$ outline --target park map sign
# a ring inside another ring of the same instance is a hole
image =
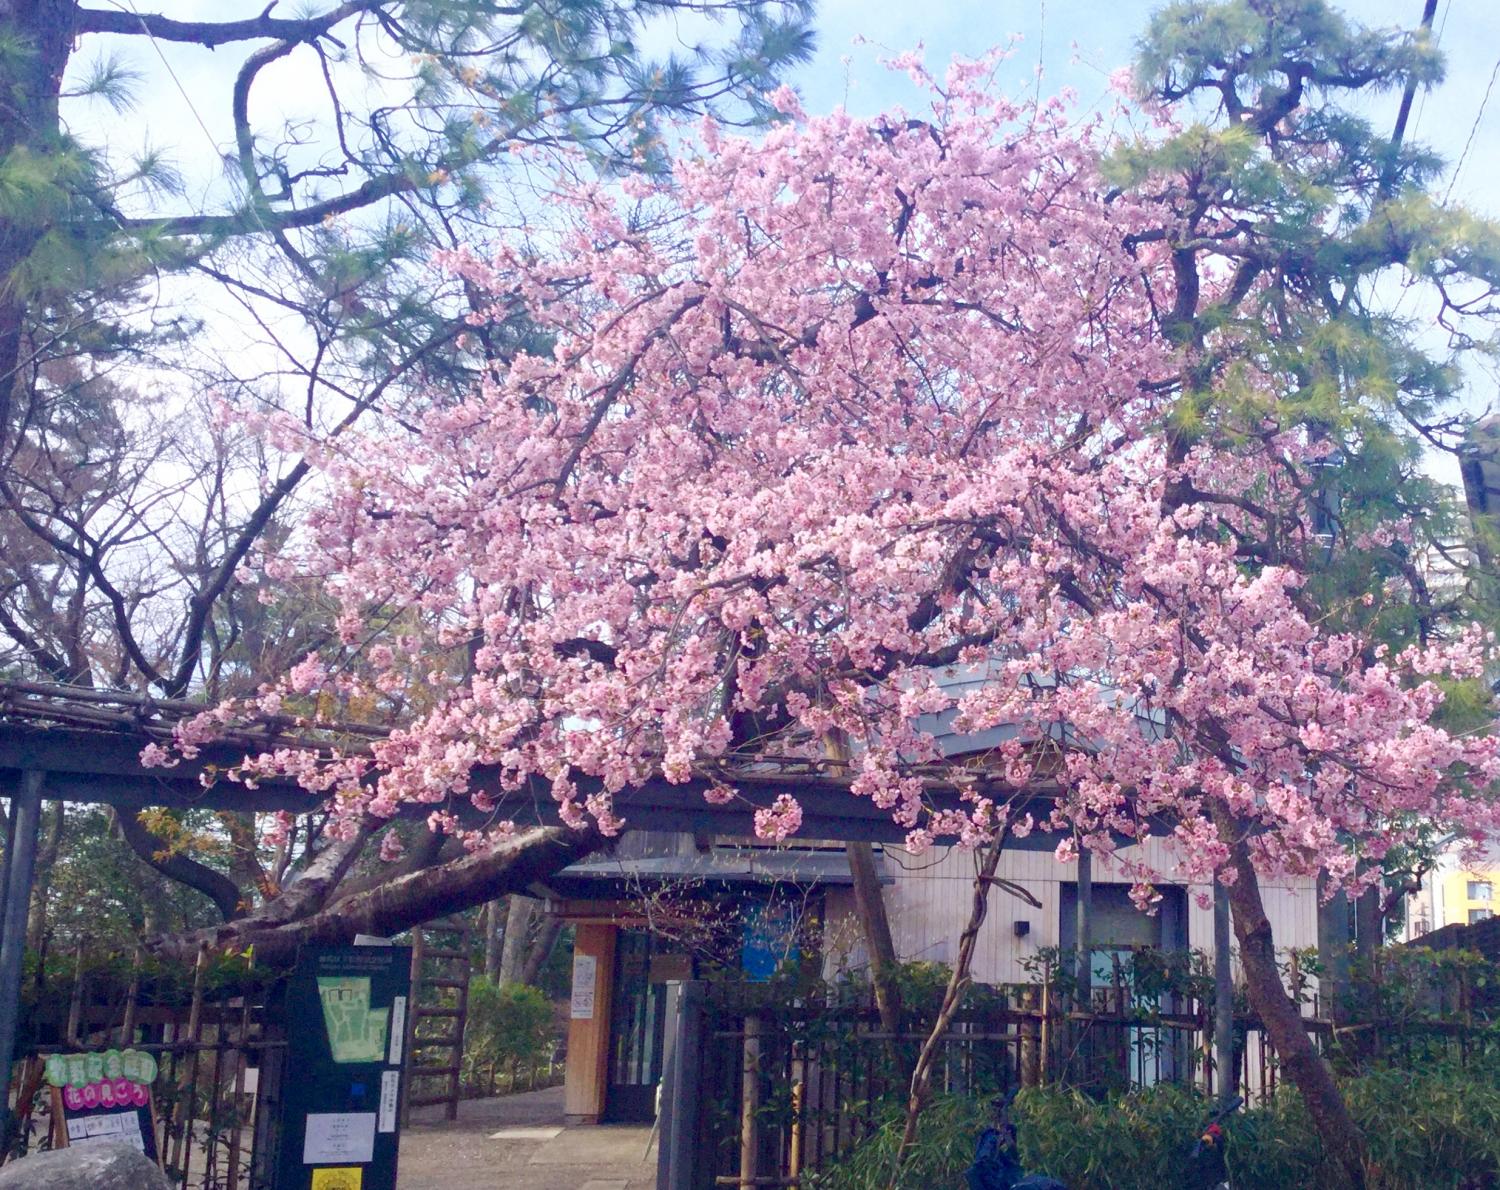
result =
[[[411,948],[379,945],[319,950],[305,953],[289,981],[287,996],[287,1079],[283,1106],[278,1190],[396,1190],[400,1096],[410,984]]]

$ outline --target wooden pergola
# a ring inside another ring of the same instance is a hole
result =
[[[204,709],[202,704],[153,699],[135,694],[20,682],[0,683],[0,796],[10,800],[0,892],[0,1087],[8,1086],[16,1038],[26,919],[32,891],[42,801],[50,800],[107,805],[126,814],[148,809],[310,813],[320,809],[325,799],[287,780],[258,780],[253,787],[224,776],[250,753],[285,744],[328,747],[332,732],[363,738],[365,747],[382,729],[338,723],[319,734],[319,725],[287,717],[267,717],[233,732],[171,768],[147,767],[140,758],[146,744],[169,742],[177,722]],[[900,844],[907,835],[886,810],[851,792],[849,778],[814,760],[758,761],[748,768],[705,773],[676,784],[657,776],[615,793],[613,801],[627,828],[750,837],[754,832],[754,813],[784,793],[796,796],[803,809],[803,837]],[[449,804],[405,806],[403,813],[417,819],[443,808],[469,827],[510,820],[520,825],[557,824],[557,806],[545,781],[521,790],[500,792],[499,772],[482,768],[474,772],[472,788],[490,791],[495,809],[481,813],[467,797],[455,796]],[[937,810],[961,807],[966,789],[1009,802],[1022,795],[1038,822],[1050,815],[1057,787],[1044,785],[1024,792],[979,772],[965,788],[938,776],[936,768],[923,793],[928,805]],[[1077,936],[1082,956],[1090,940],[1090,860],[1084,848],[1078,870]],[[1017,850],[1053,850],[1058,837],[1041,830],[1006,844]],[[1223,980],[1228,980],[1227,912],[1215,932]],[[728,781],[741,795],[724,805],[706,800],[705,792]],[[574,782],[584,796],[603,787],[598,779],[580,774]]]

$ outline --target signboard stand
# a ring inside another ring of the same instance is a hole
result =
[[[286,987],[287,1069],[281,1108],[277,1190],[396,1190],[401,1085],[405,1062],[405,1022],[410,994],[411,947],[356,946],[305,952]]]
[[[115,1141],[132,1144],[161,1166],[162,1158],[155,1141],[158,1122],[153,1098],[145,1107],[130,1110],[98,1109],[74,1112],[65,1107],[63,1093],[59,1088],[52,1087],[53,1148],[66,1148],[80,1143]]]
[[[97,1053],[53,1054],[45,1063],[52,1105],[53,1146],[59,1148],[106,1142],[131,1144],[161,1166],[154,1098],[150,1089],[158,1070],[154,1059],[139,1050],[129,1049]]]

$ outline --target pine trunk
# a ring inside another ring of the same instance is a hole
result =
[[[509,910],[506,920],[498,978],[500,984],[518,983],[525,963],[535,902],[532,898],[520,895],[512,895],[509,900]]]
[[[45,163],[62,150],[58,105],[61,82],[72,48],[76,0],[35,0],[21,4],[0,3],[0,44],[7,48],[0,62],[0,171],[14,166],[21,153]],[[45,218],[11,218],[0,220],[0,445],[10,433],[15,414],[11,407],[11,397],[25,368],[24,349],[28,297],[15,276],[49,228]]]

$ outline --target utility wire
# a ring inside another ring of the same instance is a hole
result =
[[[216,155],[220,152],[218,144],[162,49],[143,17],[129,0],[122,4],[117,0],[108,0],[112,5],[136,18],[191,113],[213,148]]]
[[[1497,58],[1479,108],[1465,144],[1450,179],[1441,204],[1446,206],[1453,192],[1471,149],[1485,113],[1487,105],[1500,75],[1500,58]]]

